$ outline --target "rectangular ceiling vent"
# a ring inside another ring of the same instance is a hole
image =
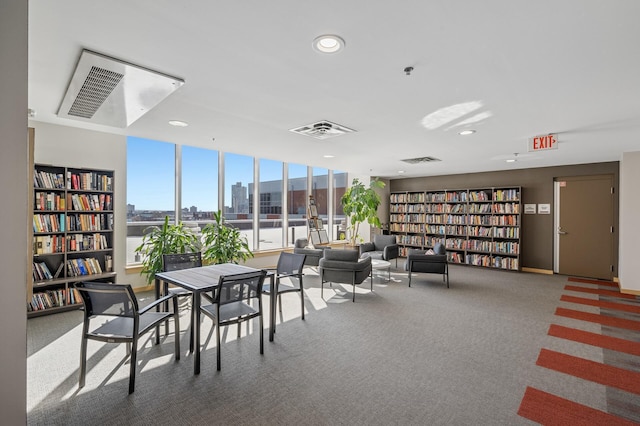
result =
[[[346,134],[347,133],[356,132],[356,130],[325,120],[317,122],[289,130],[296,133],[312,137],[321,140]]]
[[[59,117],[91,123],[123,128],[127,127],[158,104],[184,84],[184,80],[87,50],[83,50],[58,112]]]
[[[416,164],[428,162],[433,162],[442,161],[439,159],[434,157],[428,156],[424,157],[420,157],[407,159],[400,160],[402,161],[411,164]]]

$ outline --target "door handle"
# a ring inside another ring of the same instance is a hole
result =
[[[558,227],[558,231],[557,229],[558,234],[563,235],[569,234],[565,231],[563,231],[561,227]]]

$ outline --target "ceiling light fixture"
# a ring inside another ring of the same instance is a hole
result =
[[[188,125],[188,123],[183,121],[177,120],[170,120],[168,123],[173,126],[178,127],[187,127]]]
[[[322,157],[326,158],[332,158],[336,157],[333,155],[327,154]]]
[[[313,48],[317,51],[321,53],[335,53],[343,49],[346,44],[344,40],[340,37],[336,35],[327,34],[316,37],[313,41]]]
[[[459,132],[459,135],[464,135],[462,136],[474,134],[476,131],[471,129],[467,129]]]
[[[403,174],[406,172],[404,170],[400,170],[399,169],[398,174]]]

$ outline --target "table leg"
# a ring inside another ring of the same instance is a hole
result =
[[[275,274],[270,274],[270,316],[269,337],[269,341],[273,343],[275,331],[275,321],[277,306],[277,296],[275,282]]]
[[[200,291],[193,291],[193,309],[194,311],[192,317],[192,329],[195,334],[195,341],[194,368],[194,374],[200,374],[200,319],[201,315],[200,308],[201,302]]]
[[[158,300],[160,297],[160,280],[156,278],[157,279],[154,279],[155,300]],[[160,325],[159,323],[156,327],[156,336],[159,336],[160,330]],[[156,306],[156,312],[160,312],[160,305]]]

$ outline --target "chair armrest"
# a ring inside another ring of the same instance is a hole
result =
[[[367,243],[363,243],[359,246],[360,254],[361,255],[366,252],[373,251],[375,251],[375,246],[373,242],[365,242]]]
[[[393,259],[399,257],[399,246],[396,244],[392,244],[384,247],[383,254],[383,258],[384,260],[388,260]]]
[[[164,302],[175,298],[175,296],[173,295],[168,295],[160,298],[151,303],[143,308],[139,310],[139,314],[142,314],[146,312]]]

